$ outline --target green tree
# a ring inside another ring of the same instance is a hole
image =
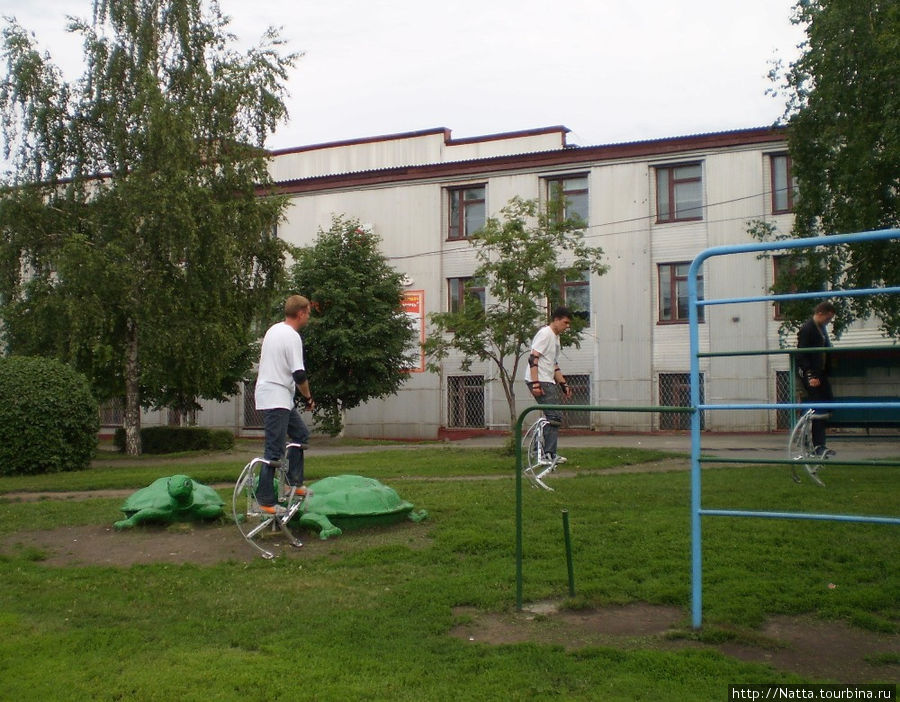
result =
[[[9,352],[57,356],[85,373],[99,398],[124,397],[128,453],[140,453],[140,407],[169,406],[184,412],[198,407],[197,398],[220,399],[233,392],[251,364],[255,322],[284,278],[284,247],[271,233],[286,203],[270,195],[264,139],[286,115],[283,84],[298,54],[283,54],[278,33],[271,29],[249,52],[238,51],[216,2],[199,0],[94,0],[92,23],[71,19],[68,29],[83,36],[85,69],[79,81],[67,83],[49,57],[40,55],[27,32],[11,19],[4,28],[2,49],[7,71],[0,85],[0,105],[6,157],[13,165],[0,196],[0,315]]]
[[[805,27],[807,37],[801,57],[785,71],[773,70],[773,80],[780,81],[788,99],[785,115],[793,172],[798,185],[793,236],[807,237],[900,227],[900,5],[893,0],[800,0],[795,6],[792,21]],[[867,288],[900,283],[900,244],[897,240],[838,247],[791,256],[794,273],[781,289]],[[854,319],[877,315],[886,334],[900,335],[900,299],[896,296],[877,295],[836,300],[841,309],[835,323],[838,332]],[[795,323],[809,316],[810,303],[786,305],[785,311]]]
[[[599,275],[606,273],[602,248],[587,246],[584,241],[582,221],[576,217],[564,217],[564,200],[555,197],[542,209],[536,201],[513,197],[501,211],[502,218],[488,218],[484,227],[467,240],[474,249],[478,264],[473,274],[473,280],[484,286],[487,297],[484,306],[478,298],[469,296],[459,310],[429,314],[431,330],[425,346],[430,371],[441,372],[441,362],[453,351],[462,354],[462,369],[467,371],[475,360],[494,363],[509,407],[511,425],[516,421],[515,382],[521,377],[518,371],[523,354],[528,349],[536,329],[547,321],[548,303],[551,308],[560,301],[560,284],[589,272]],[[585,322],[577,315],[570,330],[562,340],[564,345],[578,344]]]
[[[291,290],[307,296],[312,306],[310,321],[303,331],[305,360],[316,405],[315,416],[321,428],[334,436],[343,429],[343,413],[369,400],[393,395],[407,379],[416,340],[412,321],[402,308],[402,276],[393,269],[379,250],[380,238],[364,230],[357,219],[336,215],[327,231],[319,230],[315,245],[295,250],[295,262],[289,274]]]

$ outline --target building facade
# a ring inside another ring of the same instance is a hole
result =
[[[477,264],[468,237],[515,196],[543,200],[558,188],[586,223],[585,242],[603,249],[609,272],[563,282],[564,295],[588,315],[581,349],[565,348],[560,365],[576,391],[575,403],[638,407],[688,404],[689,351],[686,274],[691,260],[707,247],[748,242],[750,222],[765,221],[784,233],[791,230],[793,187],[784,131],[764,128],[601,146],[570,146],[565,126],[455,140],[448,129],[440,129],[273,151],[270,173],[290,203],[277,235],[293,245],[312,245],[319,230],[329,228],[333,214],[356,218],[380,237],[384,254],[408,284],[406,304],[424,339],[429,333],[427,315],[456,305]],[[461,372],[459,358],[450,357],[439,375],[416,367],[398,394],[348,412],[345,433],[353,436],[430,439],[444,430],[508,429],[509,411],[493,367],[486,364]],[[707,402],[788,402],[789,357],[776,354],[704,357],[702,394]],[[710,352],[765,351],[779,349],[777,310],[770,303],[704,307],[700,335],[701,350]],[[702,288],[707,296],[719,298],[766,294],[778,270],[778,259],[750,255],[712,258],[703,267]],[[606,431],[649,431],[686,428],[686,414],[612,412],[571,414],[568,425]],[[258,424],[249,387],[242,398],[203,410],[199,422],[250,434]],[[786,427],[787,418],[774,411],[755,411],[704,416],[704,429],[718,431],[767,431]],[[872,344],[884,341],[873,327],[860,326],[847,333],[841,343]],[[516,389],[520,409],[533,403],[522,384]]]

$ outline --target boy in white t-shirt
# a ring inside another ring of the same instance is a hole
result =
[[[265,436],[264,459],[276,464],[282,459],[287,438],[305,448],[310,433],[295,404],[295,394],[299,396],[306,408],[312,410],[315,406],[311,396],[303,358],[303,345],[299,330],[309,322],[310,304],[308,299],[299,295],[291,295],[285,302],[285,320],[271,326],[265,334],[262,345],[255,391],[255,407],[263,413]],[[273,486],[274,466],[267,463],[261,467],[257,498],[260,508],[271,513],[276,512],[276,497]],[[304,449],[291,449],[289,454],[288,483],[301,491],[304,477]]]
[[[539,330],[533,339],[525,371],[525,380],[532,395],[539,404],[560,404],[560,394],[568,399],[572,393],[559,367],[558,362],[561,346],[559,335],[571,325],[572,312],[567,307],[558,307],[553,311],[551,322]],[[557,464],[566,463],[566,457],[557,456],[558,433],[563,418],[559,411],[548,410],[543,413],[549,422],[544,431],[544,447],[549,459],[555,460]]]

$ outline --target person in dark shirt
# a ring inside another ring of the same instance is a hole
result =
[[[829,379],[831,353],[819,352],[797,353],[797,366],[801,381],[807,400],[813,403],[832,402],[834,398]],[[797,348],[825,348],[831,346],[826,328],[835,315],[835,307],[831,302],[823,301],[816,306],[812,317],[799,328],[797,338]],[[833,457],[834,452],[826,447],[826,432],[827,420],[831,413],[817,408],[812,423],[812,437],[817,455],[823,458]]]

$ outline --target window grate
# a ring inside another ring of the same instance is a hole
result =
[[[659,402],[660,406],[683,407],[690,407],[690,373],[659,373]],[[691,429],[690,413],[661,412],[659,416],[659,429],[673,429],[684,430]],[[699,398],[701,405],[704,401],[704,375],[700,374]],[[700,412],[700,424],[702,430],[705,425],[704,412]]]
[[[790,385],[790,371],[784,370],[777,370],[775,373],[775,394],[777,403],[790,403],[793,401],[790,394],[791,390]],[[776,428],[780,430],[787,430],[792,427],[791,414],[791,410],[775,410],[776,416]]]
[[[565,376],[567,382],[572,391],[572,396],[569,402],[575,405],[591,405],[590,375],[572,375],[570,374]],[[590,428],[591,424],[591,413],[587,411],[567,411],[562,413],[563,417],[562,428]]]
[[[263,412],[255,408],[255,380],[251,382],[245,382],[243,388],[243,428],[248,429],[259,429],[263,428]]]
[[[485,404],[484,381],[483,376],[448,376],[448,399],[447,426],[453,428],[485,428]]]
[[[124,422],[124,403],[122,398],[112,398],[102,403],[99,408],[100,426],[123,426]]]

